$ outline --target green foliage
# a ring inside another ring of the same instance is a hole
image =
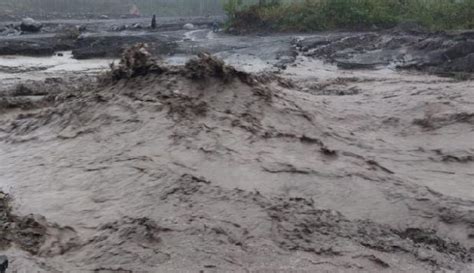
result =
[[[242,4],[243,4],[242,0],[225,0],[223,6],[223,8],[225,12],[229,17],[230,18],[234,18],[237,12],[242,8]]]
[[[474,0],[300,0],[290,1],[277,2],[269,1],[261,1],[257,4],[245,7],[239,12],[234,12],[230,18],[232,25],[243,26],[245,22],[239,22],[239,15],[243,15],[247,20],[250,13],[259,18],[260,24],[281,31],[307,31],[337,29],[378,28],[385,28],[394,26],[401,22],[411,21],[434,30],[455,29],[474,29]]]

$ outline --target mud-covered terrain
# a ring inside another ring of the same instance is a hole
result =
[[[161,54],[152,40],[124,52],[121,61],[107,68],[111,59],[74,60],[71,51],[50,57],[0,56],[0,161],[0,254],[8,256],[12,272],[473,272],[474,232],[474,84],[470,70],[455,70],[453,65],[474,54],[465,44],[473,41],[469,33],[457,35],[413,33],[405,30],[378,33],[327,33],[300,35],[234,36],[212,32],[203,25],[193,30],[121,31],[90,32],[87,37],[125,36],[130,33],[152,37],[164,37],[174,44],[172,53]],[[24,35],[30,38],[57,34],[40,33]],[[430,62],[436,58],[446,58],[438,63]]]
[[[125,48],[139,42],[145,42],[150,45],[152,53],[159,55],[176,53],[176,42],[181,40],[186,24],[195,29],[208,28],[213,22],[223,22],[223,17],[215,16],[211,17],[191,17],[187,18],[165,17],[157,18],[157,29],[150,29],[151,18],[103,19],[80,20],[76,19],[62,20],[52,20],[39,22],[42,26],[41,30],[34,33],[21,30],[20,22],[0,22],[0,55],[52,56],[55,52],[60,51],[72,50],[74,58],[81,59],[119,57]]]
[[[437,74],[454,75],[461,73],[474,73],[474,31],[447,33],[429,33],[421,31],[407,30],[401,27],[388,31],[360,33],[341,33],[317,35],[295,39],[294,44],[305,56],[313,57],[335,63],[342,69],[372,69],[377,67],[392,66],[401,69],[415,69]]]

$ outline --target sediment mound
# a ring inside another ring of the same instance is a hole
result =
[[[110,77],[114,81],[124,79],[128,79],[139,76],[143,76],[152,73],[158,74],[162,73],[166,70],[163,65],[160,66],[156,60],[152,58],[152,57],[148,50],[148,45],[143,43],[139,43],[125,50],[117,67],[113,62],[111,65],[111,71],[104,77]]]
[[[132,97],[136,100],[145,102],[150,100],[166,108],[170,116],[181,117],[192,115],[204,115],[210,107],[229,112],[234,107],[239,109],[239,115],[245,116],[253,126],[257,126],[257,119],[245,113],[246,109],[240,109],[255,97],[267,102],[271,100],[272,96],[270,89],[264,84],[274,79],[266,75],[255,75],[237,70],[230,66],[225,65],[223,61],[205,53],[201,53],[182,67],[167,66],[155,58],[148,52],[146,44],[137,44],[124,52],[118,65],[112,64],[111,70],[100,77],[98,86],[89,91],[85,88],[75,88],[69,92],[55,92],[41,93],[38,89],[45,90],[41,86],[37,87],[34,92],[40,92],[43,99],[35,101],[18,95],[25,87],[21,85],[11,92],[7,92],[2,101],[2,111],[18,108],[25,109],[37,109],[37,106],[45,106],[42,110],[30,115],[21,115],[17,120],[12,122],[4,131],[14,134],[21,134],[30,133],[39,128],[56,122],[61,125],[58,129],[62,130],[79,120],[93,118],[88,116],[93,113],[86,108],[95,108],[104,103],[108,106],[114,105],[116,100],[123,96]],[[226,101],[225,93],[232,95],[239,104],[232,106],[230,101]],[[235,119],[235,124],[246,123]],[[93,119],[99,123],[102,121]]]

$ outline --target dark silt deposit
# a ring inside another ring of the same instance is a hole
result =
[[[342,69],[372,69],[389,65],[393,65],[401,69],[415,69],[439,74],[462,73],[474,73],[474,65],[472,61],[474,55],[474,38],[471,32],[466,32],[447,34],[440,33],[436,34],[421,32],[415,33],[396,29],[391,31],[359,33],[345,33],[304,38],[295,40],[294,45],[306,56],[320,58],[335,63]]]
[[[96,37],[90,36],[86,37],[82,37],[75,42],[73,51],[72,51],[74,58],[79,59],[102,58],[116,58],[120,56],[125,49],[137,43],[145,43],[149,44],[151,48],[149,50],[156,55],[163,54],[165,55],[174,53],[176,48],[176,43],[171,40],[164,37],[158,37],[155,35],[130,35],[124,36],[121,35],[117,36],[108,36]]]

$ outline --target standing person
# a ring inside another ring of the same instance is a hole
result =
[[[213,20],[212,25],[212,31],[216,33],[219,31],[220,27],[219,28],[219,23],[215,20]]]
[[[151,24],[151,28],[154,29],[156,29],[157,25],[156,20],[156,15],[154,14],[152,18]]]

